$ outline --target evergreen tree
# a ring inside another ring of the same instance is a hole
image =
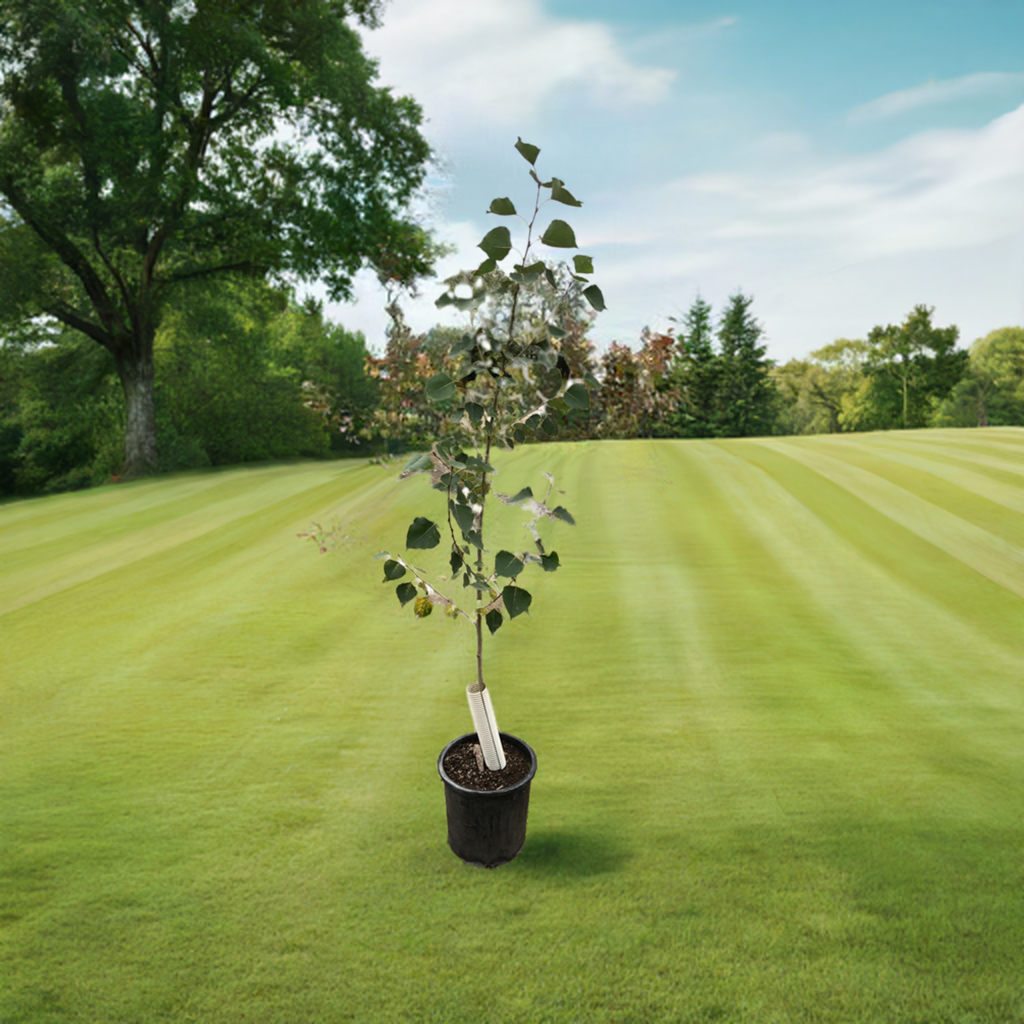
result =
[[[714,341],[711,305],[698,296],[683,318],[675,357],[668,377],[681,398],[670,421],[673,435],[681,437],[708,437],[715,436],[716,407],[722,364],[714,349]]]
[[[729,303],[720,320],[718,331],[720,365],[714,419],[715,435],[723,437],[757,436],[771,433],[776,395],[776,390],[770,374],[773,363],[766,357],[767,347],[759,343],[764,330],[749,311],[754,299],[739,292],[729,298]]]

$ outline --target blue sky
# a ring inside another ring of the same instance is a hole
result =
[[[381,82],[413,96],[425,107],[426,133],[441,159],[433,179],[428,223],[459,251],[442,265],[443,273],[478,263],[476,243],[496,221],[483,213],[494,196],[529,199],[527,166],[511,147],[518,135],[542,148],[539,171],[560,177],[586,205],[569,216],[584,252],[592,255],[608,307],[591,333],[600,346],[614,340],[634,345],[642,327],[664,328],[700,294],[717,309],[739,288],[752,296],[773,357],[784,362],[842,337],[863,337],[874,324],[900,321],[916,302],[935,306],[935,322],[959,324],[964,345],[995,327],[1024,323],[1024,6],[1019,0],[808,2],[667,2],[663,0],[391,0],[382,28],[365,36],[366,49],[380,60]],[[369,276],[362,277],[355,305],[329,306],[330,314],[380,348],[383,337],[382,297]],[[451,320],[432,309],[433,287],[408,312],[415,327]]]

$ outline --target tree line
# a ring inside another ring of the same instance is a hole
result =
[[[863,340],[840,339],[802,358],[779,365],[769,358],[763,326],[752,313],[753,298],[738,291],[716,315],[710,304],[698,297],[668,332],[641,331],[637,347],[614,342],[601,354],[588,339],[583,311],[573,333],[558,342],[576,375],[592,373],[602,386],[589,412],[565,411],[554,439],[706,438],[827,433],[949,426],[1024,425],[1024,327],[1007,327],[992,332],[965,350],[957,347],[959,328],[932,324],[933,308],[916,305],[899,325],[875,326]],[[389,336],[386,355],[373,366],[380,385],[380,403],[374,413],[381,435],[396,447],[428,444],[445,432],[445,409],[428,402],[422,393],[424,381],[446,366],[444,355],[452,331],[440,327],[416,337],[399,321]],[[546,312],[534,309],[531,315],[542,320]]]
[[[959,350],[956,326],[934,327],[930,308],[917,305],[901,324],[875,327],[863,340],[840,339],[800,359],[777,365],[770,359],[751,296],[739,292],[717,313],[699,296],[667,332],[642,331],[635,347],[614,342],[601,353],[588,337],[589,317],[583,308],[575,310],[558,348],[574,376],[593,375],[601,385],[590,410],[559,409],[549,439],[716,438],[953,426],[1024,425],[1024,327],[1002,328]],[[426,399],[424,385],[436,372],[455,367],[446,354],[463,332],[447,325],[413,333],[395,302],[386,346],[380,355],[369,352],[364,337],[327,320],[317,302],[298,303],[292,291],[238,274],[213,284],[197,282],[168,307],[154,340],[157,469],[170,471],[270,459],[378,456],[427,447],[447,431],[447,408]],[[116,479],[123,469],[127,411],[115,361],[109,352],[58,321],[35,320],[0,337],[0,496],[58,492]],[[542,296],[519,316],[544,321],[551,316]]]

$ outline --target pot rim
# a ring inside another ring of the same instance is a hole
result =
[[[526,776],[513,784],[496,790],[481,790],[463,786],[451,779],[444,770],[443,763],[448,752],[452,747],[469,739],[478,738],[475,731],[456,737],[446,745],[438,757],[437,766],[438,772],[444,784],[459,792],[487,798],[503,796],[529,785],[537,771],[537,757],[532,747],[523,740],[511,734],[499,732],[500,737],[511,742],[530,758],[530,768]]]

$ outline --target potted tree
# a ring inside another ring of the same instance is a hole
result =
[[[453,306],[469,315],[469,329],[449,348],[445,369],[425,382],[426,397],[446,412],[450,431],[429,450],[411,457],[399,477],[427,474],[441,501],[441,513],[414,517],[405,537],[406,554],[382,552],[384,583],[395,583],[397,599],[422,620],[439,607],[446,616],[467,619],[474,629],[477,673],[465,689],[475,731],[452,740],[441,752],[437,767],[445,788],[449,845],[459,858],[492,868],[516,858],[524,844],[530,785],[537,768],[536,754],[526,742],[499,730],[484,670],[484,629],[493,637],[506,621],[529,611],[533,598],[521,578],[526,571],[555,572],[560,566],[558,554],[545,548],[537,526],[544,519],[574,524],[572,514],[551,499],[556,486],[551,476],[541,498],[529,486],[512,495],[494,490],[493,453],[514,451],[531,437],[557,436],[559,414],[586,413],[598,384],[583,365],[573,365],[574,350],[563,343],[582,298],[597,312],[605,309],[601,290],[588,279],[593,272],[592,257],[575,254],[572,269],[537,258],[536,248],[576,249],[574,230],[562,219],[552,219],[537,240],[535,232],[542,208],[551,202],[577,208],[582,205],[557,177],[543,182],[535,171],[539,149],[518,139],[515,147],[527,162],[535,188],[531,212],[523,217],[508,197],[493,200],[487,213],[520,220],[526,231],[517,248],[507,225],[494,227],[479,244],[486,257],[476,269],[450,278],[436,306]],[[526,511],[534,549],[513,550],[493,544],[486,510],[492,498]],[[417,564],[421,551],[443,549],[446,559],[441,576]],[[519,257],[507,272],[500,266],[513,252]]]

